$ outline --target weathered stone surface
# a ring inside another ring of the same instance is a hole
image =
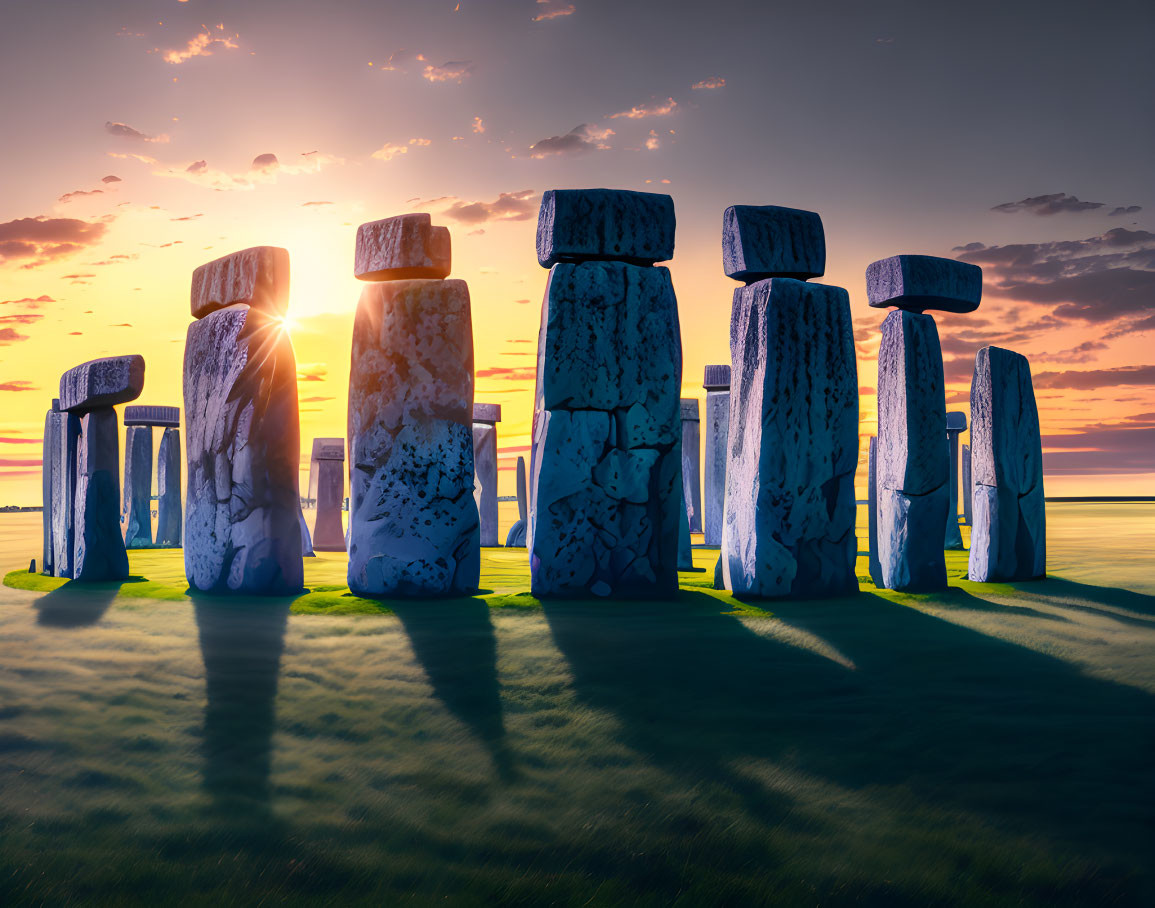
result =
[[[311,461],[316,462],[326,460],[344,462],[345,458],[345,439],[333,437],[319,437],[314,438],[311,451]]]
[[[750,283],[773,277],[784,277],[804,280],[824,274],[826,255],[824,231],[820,216],[814,212],[778,206],[735,205],[724,211],[722,244],[724,272],[730,277]]]
[[[81,417],[76,452],[76,482],[74,502],[74,547],[72,578],[79,581],[121,580],[128,578],[128,560],[120,530],[119,427],[117,413],[110,407],[90,410]]]
[[[134,400],[143,390],[145,367],[144,358],[138,355],[103,358],[87,362],[66,371],[60,378],[60,409],[81,413],[88,410],[104,408]]]
[[[451,269],[451,240],[448,228],[432,226],[429,213],[411,213],[362,224],[357,231],[355,255],[355,277],[367,281],[385,281],[409,279],[441,279],[447,277]]]
[[[345,485],[345,470],[342,456],[341,460],[329,458],[316,460],[317,483],[315,523],[311,535],[312,546],[315,551],[346,552],[345,535],[342,519]]]
[[[537,252],[539,263],[547,269],[561,262],[579,262],[608,260],[647,265],[671,259],[674,253],[675,217],[672,198],[664,194],[604,189],[579,189],[575,190],[549,190],[543,194],[537,229]]]
[[[288,250],[279,247],[259,246],[239,251],[202,265],[193,272],[191,290],[191,313],[194,318],[199,319],[219,309],[236,304],[242,304],[272,316],[284,316],[288,307],[290,263]]]
[[[180,411],[178,407],[172,406],[142,405],[125,406],[124,413],[124,426],[151,426],[179,428],[180,424]]]
[[[295,358],[290,340],[277,317],[243,304],[212,312],[189,326],[184,359],[184,409],[186,421],[188,476],[184,554],[186,574],[193,590],[216,594],[281,595],[298,592],[303,585],[298,468],[300,451]]]
[[[477,590],[480,570],[480,534],[478,510],[472,494],[474,477],[472,434],[473,382],[473,349],[469,293],[465,281],[412,280],[369,284],[362,292],[354,325],[348,423],[351,487],[349,585],[360,596],[428,596],[466,594]]]
[[[971,392],[971,442],[973,481],[973,523],[969,572],[970,580],[983,582],[1041,579],[1046,575],[1046,529],[1040,426],[1028,360],[1019,353],[992,346],[978,350]]]
[[[533,592],[540,596],[617,596],[647,598],[669,595],[675,590],[681,493],[681,427],[679,399],[681,351],[676,302],[668,270],[614,262],[554,265],[546,290],[538,348],[537,395],[534,419],[528,537]]]
[[[739,594],[762,597],[836,595],[857,591],[854,482],[858,456],[858,383],[848,294],[843,289],[776,277],[735,290],[731,330],[732,381],[722,558],[723,578],[727,589]]]
[[[182,466],[182,452],[180,430],[176,428],[166,428],[161,436],[157,461],[158,513],[157,517],[156,546],[161,547],[180,547],[182,543],[183,513],[181,494]]]
[[[475,403],[473,409],[473,423],[482,423],[493,424],[501,421],[501,405],[489,403]]]
[[[151,508],[152,462],[153,455],[152,430],[149,426],[134,425],[126,428],[125,461],[122,512],[123,535],[126,548],[143,548],[152,546]]]
[[[962,464],[961,473],[963,512],[963,523],[968,526],[972,525],[972,510],[973,488],[971,465],[971,452],[970,445],[964,444],[962,448]]]
[[[944,541],[944,550],[964,550],[958,516],[959,452],[959,435],[966,427],[966,417],[964,413],[955,411],[946,413],[946,421],[949,463],[948,494],[949,498],[948,513]]]
[[[684,517],[679,523],[678,534],[677,571],[694,571],[691,534],[688,510],[683,492],[681,504]]]
[[[57,414],[58,399],[54,399],[54,406],[46,413],[42,445],[42,554],[41,563],[42,573],[49,576],[54,574],[53,509],[55,504],[54,479],[53,465],[58,456],[58,449],[61,443],[61,421]]]
[[[945,561],[941,544],[949,506],[949,460],[945,434],[946,417],[942,359],[937,330],[932,316],[897,310],[884,319],[878,361],[877,524],[882,587],[908,591],[932,591],[946,587]]]
[[[75,522],[76,460],[81,428],[81,418],[75,414],[57,409],[53,411],[52,418],[57,439],[54,443],[53,457],[50,465],[46,460],[43,469],[51,469],[52,504],[51,509],[53,550],[52,561],[54,576],[73,578],[75,550]]]
[[[967,418],[965,413],[960,411],[950,411],[946,413],[946,429],[948,433],[953,432],[960,433],[967,430]]]
[[[920,255],[899,255],[871,263],[866,270],[867,289],[869,305],[878,308],[894,307],[915,312],[931,309],[960,313],[974,311],[980,305],[982,286],[982,270],[977,266],[951,259]]]
[[[518,456],[516,470],[517,496],[519,512],[519,518],[508,531],[506,542],[506,547],[526,547],[527,525],[528,508],[527,503],[527,485],[525,459]]]
[[[303,512],[303,508],[299,510],[299,522],[301,537],[301,557],[316,557],[313,545],[312,536]]]
[[[868,527],[868,568],[871,579],[876,587],[883,587],[878,547],[878,529],[877,525],[878,503],[877,470],[877,437],[871,436],[869,440],[868,459],[868,500],[867,505]]]
[[[705,449],[703,489],[703,524],[704,540],[707,545],[721,545],[723,523],[730,398],[729,390],[731,369],[729,365],[707,365],[705,369],[704,386],[706,390],[706,418],[703,429],[705,440]]]
[[[684,496],[690,532],[694,533],[702,532],[701,467],[701,437],[699,401],[695,398],[681,399],[682,433],[682,468]]]
[[[487,422],[477,422],[475,406],[475,420],[472,427],[475,478],[474,487],[474,497],[479,513],[481,546],[490,547],[499,546],[497,481],[498,473],[497,450],[497,434],[495,425]]]

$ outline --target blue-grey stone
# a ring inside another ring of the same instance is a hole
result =
[[[868,528],[868,568],[871,579],[876,587],[883,587],[878,548],[878,519],[877,454],[877,436],[871,436],[869,440],[868,457],[868,497],[867,506]]]
[[[559,190],[547,190],[543,195],[537,227],[537,253],[540,264],[547,269],[561,262],[616,261],[645,265],[671,260],[674,253],[675,219],[673,200],[669,195],[622,190],[596,189]]]
[[[922,255],[899,255],[871,263],[866,270],[867,292],[870,306],[879,308],[894,307],[915,312],[931,309],[960,313],[973,311],[979,307],[982,289],[982,270],[977,266],[956,260]]]
[[[969,574],[971,580],[982,582],[1040,579],[1046,575],[1046,529],[1040,426],[1028,360],[1019,353],[992,346],[978,350],[971,392],[971,450],[973,483],[973,520]]]
[[[960,411],[948,411],[946,414],[946,429],[948,433],[953,432],[960,433],[967,430],[967,418],[965,413]]]
[[[357,230],[353,272],[358,279],[368,281],[382,281],[412,279],[441,279],[447,277],[451,269],[451,238],[448,228],[431,225],[431,216],[427,213],[410,213],[363,224]]]
[[[708,391],[729,391],[731,379],[731,368],[728,364],[705,366],[703,387]]]
[[[299,479],[300,448],[295,359],[290,339],[278,317],[259,309],[238,305],[214,311],[188,326],[184,364],[184,405],[188,467],[184,551],[186,574],[192,590],[214,594],[281,595],[297,593],[302,587]]]
[[[820,216],[814,212],[778,206],[734,205],[724,211],[722,247],[724,271],[730,277],[750,283],[773,277],[784,277],[804,280],[824,274],[826,255],[824,230]]]
[[[949,497],[948,514],[945,531],[944,550],[964,550],[958,516],[959,452],[959,433],[965,429],[966,421],[965,414],[957,412],[947,412],[946,418],[949,464],[948,493]]]
[[[299,508],[299,523],[301,538],[301,557],[316,557],[313,545],[312,537],[302,509]]]
[[[145,367],[144,358],[138,355],[102,358],[84,363],[65,372],[60,379],[60,409],[81,413],[88,410],[109,407],[136,399],[143,390]]]
[[[51,415],[53,426],[52,459],[43,463],[43,470],[50,471],[52,540],[53,547],[52,568],[54,576],[71,578],[73,574],[75,539],[75,514],[76,462],[81,426],[80,417],[73,413],[54,408]]]
[[[314,551],[335,552],[346,552],[345,534],[342,519],[345,485],[345,470],[343,460],[327,459],[317,459],[316,464],[317,485],[316,496],[316,515],[311,538]]]
[[[474,496],[480,518],[480,544],[484,547],[499,546],[497,480],[498,474],[496,426],[491,423],[474,421],[472,428],[473,454],[475,475],[474,484]]]
[[[58,456],[58,449],[61,443],[61,423],[55,407],[46,413],[42,445],[42,552],[41,565],[43,574],[52,576],[54,572],[53,512],[55,496],[53,479],[54,475],[53,465]],[[58,400],[53,403],[58,405]]]
[[[124,426],[131,426],[139,425],[172,428],[180,428],[180,407],[170,406],[144,405],[131,405],[124,408]]]
[[[519,518],[511,527],[506,538],[506,547],[526,547],[528,509],[527,498],[527,490],[526,467],[524,457],[517,457],[516,477]]]
[[[683,485],[683,491],[681,504],[684,517],[679,523],[678,534],[677,571],[695,571],[693,560],[690,523],[688,509],[686,505]]]
[[[961,475],[963,511],[963,523],[968,526],[972,526],[972,510],[973,488],[971,466],[971,452],[970,445],[964,444],[962,447],[961,460],[962,458]]]
[[[699,401],[695,398],[681,399],[682,431],[682,468],[684,496],[690,532],[697,533],[703,531],[701,492],[701,445]]]
[[[495,424],[501,421],[501,405],[490,403],[475,403],[473,409],[473,423]]]
[[[127,580],[129,568],[127,555],[120,529],[119,427],[117,414],[110,406],[87,410],[80,420],[80,430],[76,451],[76,482],[74,502],[74,546],[72,578],[79,581]]]
[[[363,289],[354,324],[348,419],[351,490],[348,575],[350,588],[359,595],[417,597],[470,594],[478,588],[480,569],[480,534],[478,509],[473,497],[474,475],[472,433],[473,385],[473,348],[469,291],[464,280],[407,280],[372,283]]]
[[[837,595],[857,591],[854,478],[858,457],[858,384],[849,298],[845,289],[777,277],[735,290],[730,334],[732,373],[722,564],[725,587],[737,594],[762,597]]]
[[[156,546],[178,548],[182,546],[183,513],[181,493],[182,477],[182,453],[180,429],[171,427],[165,429],[160,439],[157,462],[157,517]]]
[[[134,425],[126,428],[125,461],[122,514],[123,534],[126,548],[146,548],[152,545],[151,509],[152,463],[153,447],[151,426]]]
[[[936,325],[932,316],[899,310],[890,313],[884,321],[878,358],[877,529],[882,588],[910,591],[931,591],[946,588],[946,572],[942,544],[949,506],[949,458],[945,435],[946,417],[942,357]]]
[[[219,309],[233,305],[246,305],[269,316],[283,317],[288,309],[290,262],[288,250],[279,247],[259,246],[238,251],[200,266],[194,270],[191,285],[191,312],[194,319],[199,319]]]
[[[720,545],[722,537],[725,493],[726,459],[730,406],[730,367],[726,366],[724,391],[717,385],[706,384],[706,418],[704,426],[705,444],[703,503],[703,528],[705,545]],[[707,383],[711,377],[707,370]]]

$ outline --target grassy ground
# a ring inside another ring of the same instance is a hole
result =
[[[555,905],[946,904],[1153,904],[1155,711],[1155,596],[1063,577],[997,588],[961,581],[962,557],[951,554],[952,589],[932,597],[865,591],[846,599],[744,606],[708,588],[710,573],[683,574],[679,598],[663,603],[539,602],[527,596],[524,553],[487,550],[481,597],[419,604],[391,603],[364,614],[342,588],[343,557],[324,555],[307,563],[308,594],[293,601],[235,604],[186,601],[179,553],[133,553],[134,580],[118,587],[0,590],[0,904],[551,904]],[[6,582],[43,584],[37,576],[12,572]],[[697,551],[698,564],[712,568],[715,552]]]

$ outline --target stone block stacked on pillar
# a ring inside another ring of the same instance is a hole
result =
[[[682,473],[684,496],[690,533],[703,532],[701,493],[701,437],[699,401],[695,398],[684,398],[680,400],[682,423]]]
[[[353,331],[348,414],[350,492],[348,581],[354,593],[367,596],[423,597],[470,594],[478,589],[480,570],[480,525],[474,490],[472,426],[474,394],[473,346],[469,290],[464,280],[443,280],[451,265],[448,230],[429,226],[429,215],[407,215],[362,225],[359,229],[354,274],[370,282],[361,293]],[[411,268],[429,276],[393,280],[393,276],[414,273]]]
[[[474,484],[474,497],[479,513],[481,546],[494,547],[500,545],[498,530],[498,496],[497,487],[498,469],[496,424],[501,421],[501,408],[499,404],[474,403],[472,431],[475,475]]]
[[[748,283],[734,291],[731,325],[731,375],[724,521],[720,565],[721,583],[733,593],[758,597],[829,596],[857,592],[854,479],[858,454],[858,384],[848,293],[842,288],[807,283],[796,278],[823,274],[825,250],[821,220],[815,213],[774,206],[734,206],[726,211],[723,224],[723,262],[728,275]]]
[[[973,523],[969,568],[970,580],[982,582],[1005,582],[1045,578],[1046,570],[1046,528],[1041,433],[1029,364],[1025,356],[1012,351],[992,346],[978,350],[971,390],[971,441],[973,480]]]
[[[959,501],[959,435],[968,428],[966,414],[959,411],[946,412],[946,423],[949,463],[949,493],[948,516],[945,529],[944,550],[964,550],[959,521],[958,507]]]
[[[945,391],[941,349],[935,320],[923,310],[936,309],[953,312],[973,312],[981,299],[981,268],[961,262],[924,256],[901,255],[872,263],[866,270],[868,300],[871,307],[895,307],[884,321],[878,358],[877,527],[877,552],[882,588],[922,592],[946,588],[946,569],[941,542],[948,519],[950,467],[946,431]]]
[[[345,495],[345,438],[314,438],[311,452],[311,471],[316,477],[315,496],[311,483],[310,496],[315,498],[316,515],[311,535],[311,548],[316,551],[341,552],[346,551],[344,530],[342,522],[342,511]]]
[[[537,596],[665,598],[677,589],[678,537],[686,517],[681,495],[681,347],[676,298],[668,268],[652,266],[673,256],[675,223],[672,199],[666,195],[602,189],[548,191],[543,196],[537,234],[538,260],[550,272],[544,297],[538,345],[537,388],[532,435],[528,540],[532,591]]]
[[[725,493],[726,457],[730,408],[730,391],[731,369],[730,365],[706,365],[704,376],[704,387],[706,391],[705,449],[703,491],[703,523],[704,541],[706,545],[720,546],[722,537]]]
[[[193,591],[221,595],[286,595],[302,589],[303,577],[298,471],[300,452],[295,355],[283,321],[288,306],[289,252],[276,247],[253,247],[197,267],[192,277],[191,310],[195,320],[188,328],[185,351],[183,387],[187,440],[187,482],[184,554],[186,575]]]
[[[528,513],[528,499],[526,466],[525,459],[519,455],[516,462],[516,487],[519,518],[511,527],[506,538],[506,547],[526,548]]]

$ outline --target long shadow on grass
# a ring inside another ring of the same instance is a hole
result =
[[[1094,613],[1139,626],[1151,626],[1155,621],[1155,596],[1134,592],[1129,590],[1099,586],[1077,582],[1054,576],[1049,576],[1044,580],[1009,584],[1021,594],[1042,596],[1065,601],[1050,604],[1065,608]],[[1145,619],[1120,615],[1120,610],[1135,612],[1150,617]]]
[[[415,655],[428,677],[434,692],[450,712],[484,743],[501,778],[507,782],[514,777],[513,763],[506,741],[496,664],[497,646],[488,606],[484,600],[471,598],[421,601],[391,601],[390,606],[399,618],[410,641]]]
[[[979,816],[1004,831],[1046,840],[1063,839],[1107,861],[1129,856],[1118,872],[1147,891],[1151,876],[1133,879],[1155,843],[1155,788],[1149,768],[1155,753],[1152,697],[1127,687],[1088,678],[1067,663],[932,617],[872,594],[817,602],[776,602],[767,605],[780,619],[829,643],[854,663],[853,670],[805,650],[756,634],[744,622],[719,613],[725,606],[703,594],[683,593],[676,604],[546,603],[545,611],[556,643],[570,663],[580,698],[619,717],[624,742],[662,768],[696,780],[711,779],[735,790],[749,813],[768,827],[780,823],[789,805],[764,794],[750,799],[750,785],[728,768],[749,759],[764,759],[850,789],[889,785],[911,790],[930,808]],[[947,594],[964,606],[969,595],[956,589]],[[1116,881],[1104,878],[1093,883],[1110,891]]]
[[[90,626],[99,622],[118,594],[124,581],[90,582],[70,581],[36,600],[37,624],[48,627],[71,628]]]

